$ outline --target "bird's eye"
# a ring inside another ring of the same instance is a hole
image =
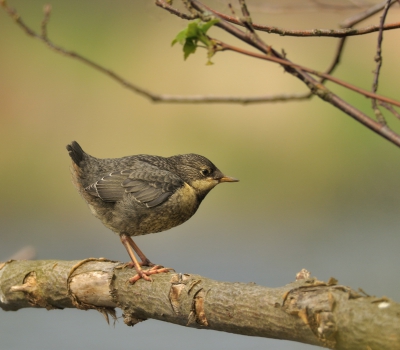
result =
[[[202,175],[205,176],[209,176],[211,172],[209,169],[202,169],[201,172]]]

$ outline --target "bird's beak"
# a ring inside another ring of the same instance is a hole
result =
[[[224,182],[238,182],[239,180],[235,178],[227,176],[224,176],[219,179],[219,183]]]

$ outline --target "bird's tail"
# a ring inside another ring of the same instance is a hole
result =
[[[86,154],[81,147],[75,140],[68,145],[67,144],[66,148],[68,151],[69,155],[75,164],[79,167],[80,163],[83,161]]]

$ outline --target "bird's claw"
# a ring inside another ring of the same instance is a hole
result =
[[[154,266],[147,270],[143,270],[137,271],[138,273],[127,281],[129,281],[129,283],[133,284],[140,279],[143,278],[144,280],[152,282],[150,275],[155,274],[162,273],[166,273],[170,271],[175,271],[174,269],[170,268],[166,268],[160,265],[154,265],[153,263]]]

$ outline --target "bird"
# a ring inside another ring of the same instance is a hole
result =
[[[108,228],[119,235],[121,241],[130,256],[131,261],[128,265],[136,269],[136,274],[128,281],[133,284],[140,279],[152,281],[150,275],[167,272],[173,269],[153,264],[142,252],[131,237],[165,231],[183,223],[192,217],[205,197],[217,184],[225,182],[238,182],[238,179],[224,175],[212,162],[205,157],[197,154],[184,154],[167,157],[141,154],[117,158],[96,158],[85,152],[77,142],[73,141],[66,146],[68,153],[72,160],[72,181],[79,193],[87,203],[92,213]],[[141,266],[150,266],[148,270],[143,270]],[[141,261],[136,258],[134,251]]]

